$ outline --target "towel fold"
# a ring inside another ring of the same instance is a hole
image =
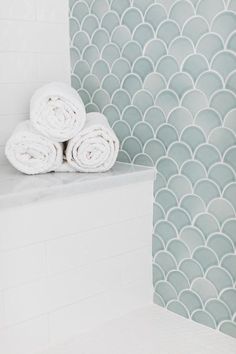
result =
[[[85,122],[86,116],[84,105],[77,91],[64,83],[59,83],[55,82],[46,85],[38,89],[32,97],[30,104],[30,118],[35,129],[42,133],[45,136],[57,142],[64,142],[74,137],[82,128]]]
[[[73,167],[76,171],[83,172],[104,172],[110,169],[114,164],[118,154],[119,146],[119,142],[114,132],[110,127],[106,118],[103,114],[93,112],[87,114],[86,122],[82,131],[69,141],[66,150],[66,158],[69,165]]]
[[[7,158],[14,167],[20,171],[26,174],[36,174],[49,172],[54,171],[60,166],[62,165],[63,159],[63,143],[54,142],[38,133],[33,127],[30,121],[28,120],[19,124],[8,141],[5,148],[5,153]]]

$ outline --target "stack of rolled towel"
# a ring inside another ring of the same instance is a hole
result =
[[[5,150],[6,156],[12,165],[21,172],[28,174],[36,174],[57,171],[102,172],[111,169],[115,162],[118,154],[119,144],[117,137],[103,114],[96,112],[86,114],[84,105],[76,90],[65,84],[61,83],[51,83],[37,90],[31,99],[30,108],[30,119],[19,124],[7,142]]]

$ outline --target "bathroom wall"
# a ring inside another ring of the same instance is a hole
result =
[[[3,146],[16,124],[20,121],[28,118],[29,106],[29,101],[30,97],[36,88],[43,84],[52,80],[70,81],[69,37],[68,20],[68,0],[1,0],[0,3],[0,163],[4,163],[3,150]]]
[[[235,216],[236,208],[236,65],[236,0],[158,0],[71,0],[70,9],[72,84],[78,90],[86,105],[87,111],[103,111],[119,137],[121,145],[119,160],[156,167],[157,173],[155,187],[153,250],[154,301],[158,304],[186,317],[236,337],[236,220]]]

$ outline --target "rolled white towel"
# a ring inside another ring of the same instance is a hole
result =
[[[119,142],[114,132],[111,128],[104,114],[92,112],[87,114],[86,122],[84,128],[79,134],[69,141],[66,150],[66,158],[69,164],[76,170],[82,172],[104,172],[110,169],[115,164],[119,149]]]
[[[30,118],[35,129],[42,133],[45,136],[55,141],[62,142],[66,141],[72,138],[83,128],[86,117],[85,107],[77,91],[68,85],[63,83],[54,82],[46,85],[38,89],[31,98],[30,107]]]
[[[49,172],[54,171],[60,166],[62,165],[63,159],[63,144],[61,143],[51,141],[49,138],[43,136],[35,130],[32,126],[31,122],[28,120],[19,124],[9,139],[6,144],[5,151],[6,156],[10,163],[18,170],[26,174],[36,174]]]

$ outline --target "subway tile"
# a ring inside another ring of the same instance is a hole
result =
[[[18,285],[25,282],[29,282],[39,278],[46,275],[47,270],[46,259],[46,250],[44,244],[39,244],[30,246],[9,251],[5,252],[2,252],[0,262],[0,289],[4,289],[10,287]]]
[[[46,54],[40,53],[36,54],[37,70],[38,75],[37,80],[40,81],[56,81],[65,82],[69,84],[70,84],[70,65],[69,50],[70,49],[66,50],[62,53],[52,54]]]
[[[63,23],[67,23],[68,21],[69,7],[68,0],[36,0],[36,16],[38,21],[43,21],[56,23],[58,22]]]
[[[31,53],[26,53],[20,52],[22,53],[10,52],[0,52],[0,83],[6,84],[9,83],[27,83],[34,82],[38,81],[38,74],[35,54]]]
[[[36,14],[35,1],[33,0],[10,0],[12,1],[5,0],[1,0],[0,5],[0,19],[12,19],[31,20],[35,20]]]
[[[29,119],[29,115],[22,115],[18,114],[20,115],[0,115],[0,128],[1,126],[0,133],[0,143],[1,145],[6,143],[7,140],[13,132],[15,128],[17,125],[18,124],[24,120]]]
[[[3,296],[3,294],[0,290],[0,330],[4,327],[6,323],[5,322],[5,310]]]

